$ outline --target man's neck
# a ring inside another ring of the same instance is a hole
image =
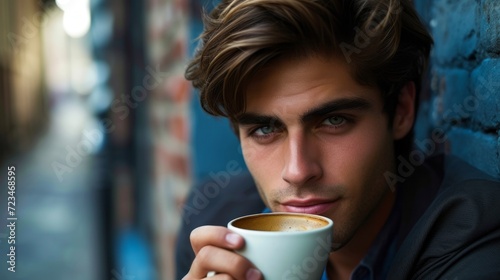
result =
[[[388,191],[376,209],[363,225],[358,229],[356,234],[345,246],[331,254],[329,259],[329,263],[327,268],[327,272],[330,279],[349,279],[353,271],[368,252],[378,234],[381,230],[388,218],[393,208],[396,195],[395,192]]]

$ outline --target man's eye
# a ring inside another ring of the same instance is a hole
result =
[[[274,132],[274,127],[270,126],[262,126],[264,127],[257,128],[254,132],[255,135],[260,136],[264,136],[270,134]]]
[[[328,118],[323,121],[323,124],[334,126],[339,126],[343,125],[346,121],[347,120],[343,117],[339,116],[333,116]]]

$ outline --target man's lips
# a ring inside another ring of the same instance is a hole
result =
[[[320,199],[322,200],[316,199],[308,199],[306,200],[291,200],[281,203],[282,206],[286,212],[293,212],[313,214],[322,214],[326,212],[339,203],[337,199],[328,200]]]

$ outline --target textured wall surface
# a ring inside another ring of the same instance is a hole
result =
[[[442,148],[495,177],[500,177],[500,143],[499,139],[500,117],[500,0],[459,0],[455,1],[439,0],[415,0],[415,5],[432,34],[435,41],[429,71],[428,81],[423,93],[423,100],[416,136],[417,140],[424,141],[434,130],[444,131],[446,140]]]
[[[188,1],[162,0],[147,1],[147,51],[150,70],[157,73],[158,85],[153,90],[149,101],[150,123],[152,132],[153,166],[151,173],[153,180],[152,200],[154,236],[156,245],[155,249],[159,279],[174,279],[174,260],[173,253],[175,246],[177,232],[181,218],[180,208],[191,185],[190,140],[189,118],[191,113],[189,109],[190,91],[190,85],[183,77],[185,62],[187,56],[188,24]]]

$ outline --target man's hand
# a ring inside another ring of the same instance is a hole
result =
[[[253,265],[250,261],[234,252],[233,250],[240,249],[244,246],[244,239],[240,236],[228,230],[227,228],[218,226],[203,226],[193,230],[190,236],[191,244],[196,256],[187,275],[182,280],[205,279],[210,271],[215,271],[216,275],[212,276],[210,280],[225,279],[244,279],[255,280],[262,279],[262,275]]]

